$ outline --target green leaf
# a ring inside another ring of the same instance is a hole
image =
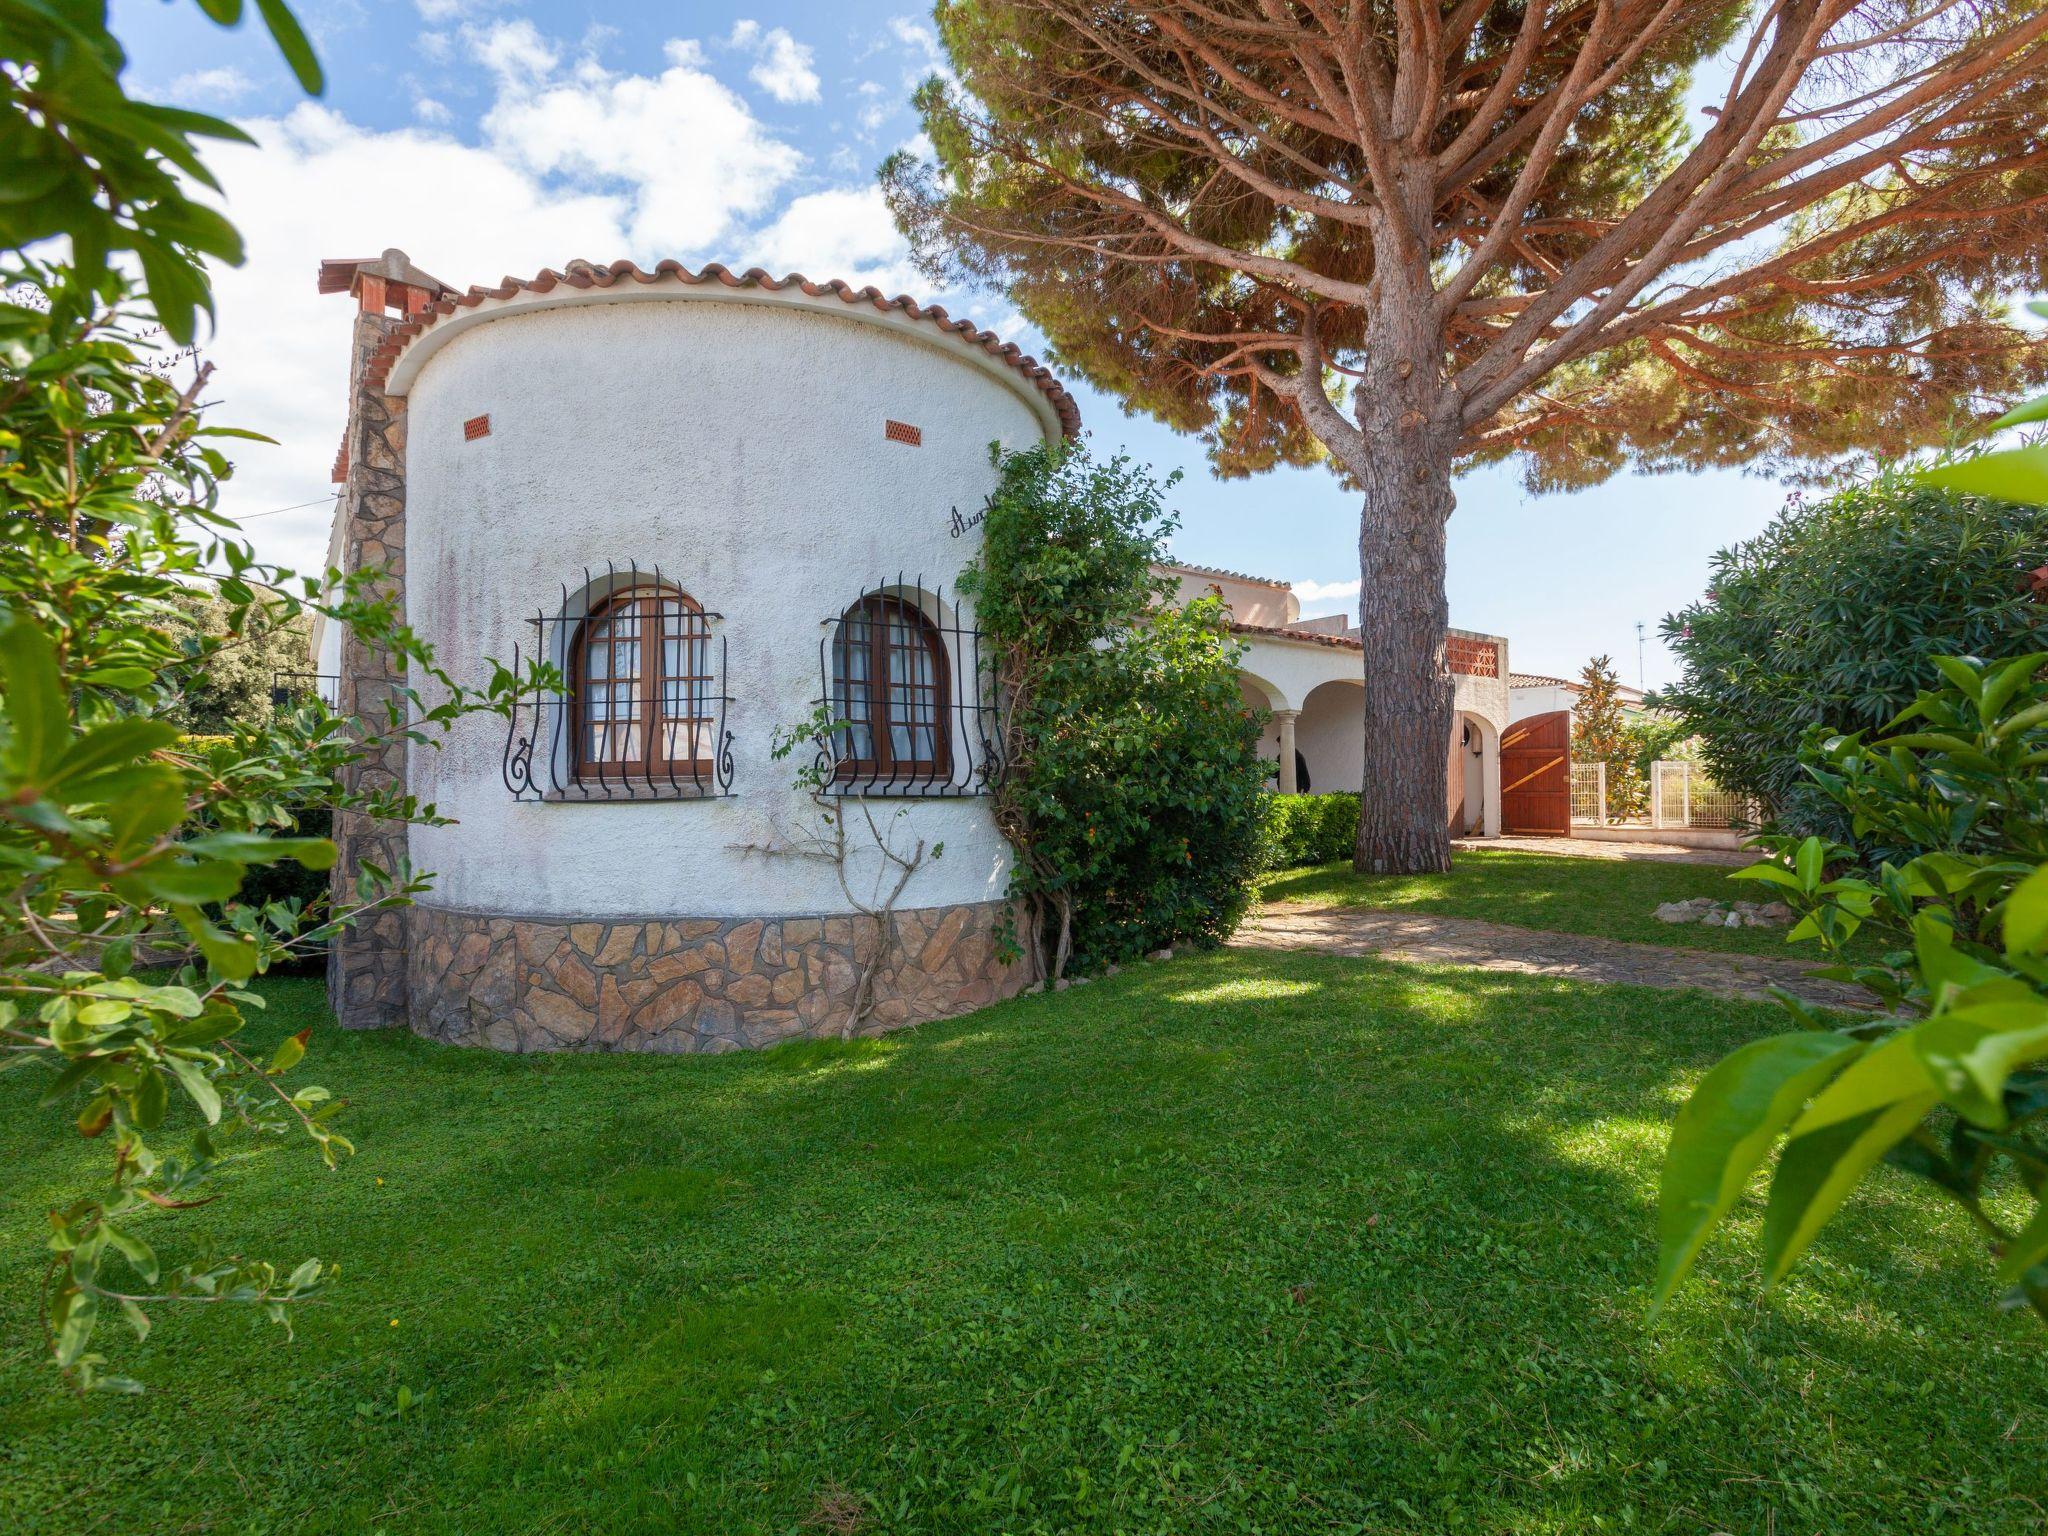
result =
[[[305,1057],[308,1031],[303,1031],[298,1034],[288,1037],[279,1045],[272,1058],[268,1069],[271,1074],[279,1075],[289,1070]]]
[[[1833,1120],[1788,1141],[1774,1176],[1765,1215],[1763,1241],[1767,1284],[1781,1279],[1864,1175],[1894,1145],[1907,1135],[1939,1098],[1929,1090],[1843,1119]]]
[[[1984,693],[1985,678],[1978,668],[1964,658],[1942,655],[1929,658],[1956,689],[1975,702],[1981,701]]]
[[[88,1344],[97,1318],[98,1298],[90,1292],[75,1291],[61,1295],[55,1305],[55,1360],[60,1367],[67,1369],[76,1364]]]
[[[1916,479],[1943,489],[2032,505],[2048,505],[2048,443],[1985,454],[1959,463],[1922,472]]]
[[[1762,881],[1782,886],[1794,890],[1805,890],[1799,878],[1790,871],[1779,865],[1771,863],[1760,863],[1730,872],[1729,878]]]
[[[244,879],[241,866],[225,861],[186,863],[166,858],[143,865],[125,879],[155,899],[172,903],[208,903],[224,901],[234,897]]]
[[[103,1220],[102,1227],[108,1240],[145,1282],[155,1284],[159,1275],[158,1260],[151,1246],[144,1240]]]
[[[146,1131],[156,1129],[162,1122],[168,1105],[168,1093],[163,1075],[158,1071],[145,1065],[141,1076],[130,1097],[130,1112],[137,1126]]]
[[[1994,431],[2014,426],[2048,420],[2048,395],[2042,395],[2025,402],[2009,411],[1990,424],[1989,430]]]
[[[2002,931],[2005,955],[2013,957],[2037,954],[2048,948],[2048,864],[2044,864],[2017,886],[2005,900]]]
[[[71,780],[143,758],[173,743],[179,734],[176,727],[165,722],[129,716],[97,728],[71,742],[48,773],[45,787],[55,788]]]
[[[1905,1031],[1888,1038],[1864,1053],[1819,1093],[1790,1129],[1795,1138],[1859,1116],[1900,1100],[1922,1096],[1938,1097],[1937,1089],[1920,1058],[1911,1031]]]
[[[70,742],[70,719],[66,694],[50,640],[30,620],[19,618],[0,631],[0,690],[9,734],[5,759],[12,772],[23,780],[38,781],[58,760]]]
[[[1999,665],[1986,681],[1979,703],[1980,715],[1986,726],[1992,725],[2014,695],[2048,664],[2048,651],[2019,656]]]
[[[309,870],[322,871],[332,867],[337,853],[336,846],[326,838],[270,836],[258,833],[215,833],[187,840],[183,846],[193,852],[242,864],[269,864],[288,859],[295,860]]]
[[[324,89],[323,72],[311,45],[290,9],[279,0],[258,0],[258,9],[302,89],[311,95],[320,95]]]
[[[2014,1068],[2048,1054],[2048,1001],[2031,995],[2012,1001],[1959,1008],[1934,1017],[1907,1032],[1919,1061],[1946,1102],[1971,1123],[1994,1132],[2005,1130],[2008,1119],[2004,1104],[2005,1085]]]
[[[176,1075],[209,1124],[219,1123],[222,1106],[219,1093],[202,1064],[186,1056],[172,1054],[165,1058],[167,1064]]]
[[[2048,1201],[2038,1205],[2030,1222],[2006,1249],[1997,1272],[1999,1280],[2009,1284],[2015,1282],[2029,1269],[2048,1258]]]
[[[144,777],[118,802],[110,806],[108,839],[113,853],[131,859],[159,837],[177,827],[187,815],[186,788],[182,777],[166,764],[140,770]]]
[[[1660,1194],[1660,1252],[1651,1313],[1661,1309],[1714,1228],[1739,1197],[1772,1144],[1812,1095],[1864,1049],[1863,1043],[1841,1034],[1803,1032],[1773,1037],[1740,1048],[1711,1069],[1679,1113],[1666,1154]]]
[[[1826,859],[1826,846],[1823,840],[1817,836],[1810,836],[1802,841],[1795,855],[1795,870],[1802,889],[1811,893],[1818,885],[1823,875]]]

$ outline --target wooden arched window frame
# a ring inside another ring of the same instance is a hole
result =
[[[847,723],[838,743],[838,777],[879,782],[883,787],[945,781],[951,774],[950,671],[943,639],[937,626],[913,603],[890,594],[872,594],[844,613],[833,642],[835,713]]]
[[[573,729],[571,734],[572,774],[582,781],[680,779],[709,783],[713,777],[716,723],[709,622],[704,610],[691,597],[667,585],[639,584],[607,594],[575,628],[568,659]]]

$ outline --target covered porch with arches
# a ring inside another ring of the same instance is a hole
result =
[[[1233,626],[1245,648],[1239,660],[1239,686],[1247,709],[1268,714],[1259,751],[1274,767],[1273,787],[1280,793],[1368,792],[1363,783],[1364,738],[1362,648],[1348,637],[1239,625]],[[1499,836],[1501,829],[1500,739],[1508,711],[1506,645],[1503,638],[1454,632],[1451,656],[1455,692],[1452,725],[1445,747],[1446,822],[1452,836]]]

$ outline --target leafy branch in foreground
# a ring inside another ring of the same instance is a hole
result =
[[[1711,1069],[1680,1112],[1667,1153],[1661,1193],[1661,1253],[1653,1305],[1662,1306],[1782,1135],[1762,1227],[1766,1281],[1782,1279],[1870,1168],[1883,1160],[1930,1181],[1967,1212],[1995,1252],[2010,1304],[2048,1311],[2048,1070],[2048,892],[2048,651],[1996,662],[1940,657],[1945,686],[1924,693],[1874,742],[1857,735],[1814,739],[1801,754],[1808,775],[1846,814],[1859,846],[1774,835],[1758,841],[1777,856],[1739,873],[1776,886],[1802,915],[1790,938],[1816,941],[1832,956],[1866,925],[1896,936],[1900,946],[1877,964],[1821,972],[1861,983],[1888,1012],[1843,1028],[1789,997],[1782,999],[1807,1028],[1748,1044]],[[1859,864],[1860,847],[1921,850],[1901,863]],[[2023,1222],[2001,1217],[2008,1195],[2033,1202]]]
[[[110,1152],[107,1183],[51,1212],[45,1313],[55,1362],[81,1385],[133,1390],[94,1347],[98,1322],[115,1312],[144,1335],[154,1303],[251,1302],[281,1321],[332,1273],[316,1258],[285,1268],[231,1254],[166,1262],[157,1252],[165,1219],[210,1198],[208,1183],[251,1142],[304,1134],[331,1166],[351,1148],[330,1122],[341,1105],[318,1086],[287,1086],[308,1042],[295,1035],[261,1061],[238,1045],[252,977],[367,914],[406,901],[425,884],[408,869],[364,870],[350,899],[238,900],[250,870],[288,860],[319,871],[334,863],[333,843],[293,834],[295,817],[312,806],[415,821],[437,821],[433,807],[397,794],[346,791],[343,771],[396,732],[422,744],[464,713],[505,708],[517,685],[501,668],[482,692],[455,685],[375,588],[378,572],[305,576],[260,562],[214,505],[231,467],[194,405],[208,370],[180,390],[150,364],[147,313],[130,307],[123,282],[17,260],[0,269],[9,297],[0,306],[0,1068],[48,1073],[45,1101]],[[318,610],[395,656],[437,696],[404,688],[379,723],[342,721],[316,702],[202,742],[175,724],[221,652],[247,636]],[[194,634],[181,613],[206,588],[223,610],[218,633]],[[165,1143],[180,1119],[197,1122],[188,1148]]]

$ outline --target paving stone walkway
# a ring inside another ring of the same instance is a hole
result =
[[[1269,905],[1248,920],[1232,941],[1234,947],[1291,950],[1564,977],[1579,981],[1697,990],[1736,1000],[1765,1000],[1774,984],[1815,1005],[1866,1010],[1872,1005],[1861,988],[1809,976],[1810,962],[1681,949],[1536,930],[1470,919],[1371,908]]]

